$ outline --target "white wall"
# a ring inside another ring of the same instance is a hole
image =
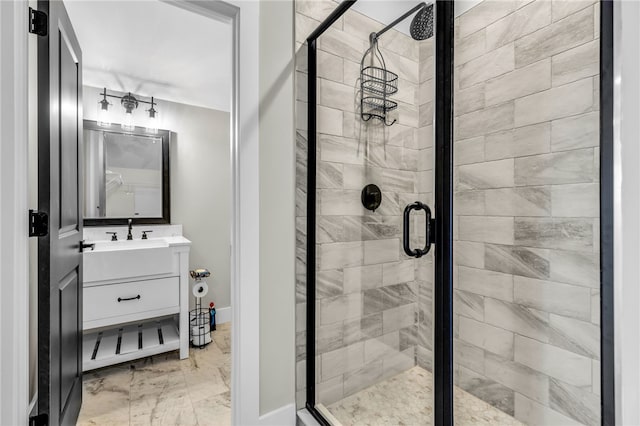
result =
[[[192,241],[190,256],[190,269],[201,268],[208,268],[213,275],[207,280],[209,286],[209,295],[202,301],[208,305],[209,301],[215,301],[218,308],[231,306],[230,293],[230,206],[231,201],[230,140],[230,113],[156,99],[158,103],[159,119],[158,127],[172,131],[170,158],[171,190],[171,223],[182,224],[185,237]],[[96,120],[100,88],[84,86],[84,103],[85,119]],[[119,109],[120,105],[115,105],[111,108]]]
[[[260,8],[260,168],[260,413],[264,414],[294,402],[295,392],[295,379],[294,374],[295,354],[295,165],[293,61],[294,41],[293,21],[294,11],[292,0],[280,1],[260,1]],[[294,415],[294,409],[292,404],[290,412]]]
[[[615,176],[614,209],[614,284],[616,367],[616,423],[623,425],[640,425],[640,311],[640,246],[640,168],[640,149],[638,139],[640,132],[640,3],[635,1],[619,1],[614,3],[615,63],[614,125],[614,172]]]

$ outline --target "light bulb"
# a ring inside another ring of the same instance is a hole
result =
[[[122,124],[121,125],[122,129],[127,131],[131,131],[135,130],[135,127],[133,121],[133,116],[132,111],[126,111],[124,115],[124,119]]]
[[[146,131],[150,133],[157,133],[158,131],[158,124],[157,111],[153,110],[153,112],[150,111],[150,112],[147,124]]]
[[[99,126],[103,126],[107,127],[111,125],[110,114],[108,107],[109,107],[109,103],[105,99],[98,102],[98,112],[97,117],[98,117],[97,121]]]

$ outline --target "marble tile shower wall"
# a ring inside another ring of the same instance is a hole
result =
[[[599,182],[598,88],[599,84],[599,5],[591,1],[504,1],[484,1],[456,19],[455,70],[455,214],[457,219],[455,301],[455,346],[457,385],[528,424],[600,424],[599,335]]]
[[[389,70],[399,73],[398,110],[391,116],[398,121],[388,128],[375,121],[364,125],[358,114],[360,61],[369,44],[369,33],[382,29],[383,25],[351,9],[318,40],[317,181],[317,285],[316,374],[317,402],[329,404],[415,366],[418,361],[430,364],[429,344],[425,343],[431,333],[430,308],[419,307],[419,300],[431,300],[430,259],[422,259],[419,263],[406,256],[401,248],[402,214],[405,205],[418,200],[430,203],[432,198],[432,101],[433,43],[428,41],[420,43],[395,30],[386,33],[379,42]],[[296,1],[297,165],[297,404],[304,407],[306,352],[305,344],[306,256],[307,63],[305,39],[336,6],[336,1]],[[374,213],[364,209],[360,200],[360,191],[368,183],[377,184],[383,191],[382,205]],[[419,244],[418,229],[415,225],[414,244]]]

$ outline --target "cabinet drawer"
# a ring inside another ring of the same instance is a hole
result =
[[[83,288],[83,317],[86,329],[87,322],[100,321],[100,325],[116,324],[122,322],[156,316],[154,312],[161,310],[170,311],[173,307],[177,313],[179,309],[179,277],[174,277],[158,279],[87,287]],[[148,312],[148,316],[143,315]],[[113,319],[112,323],[109,319]]]

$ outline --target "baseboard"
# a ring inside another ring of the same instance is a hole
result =
[[[217,324],[221,324],[229,322],[232,320],[232,308],[230,307],[225,307],[223,308],[216,308],[216,322]]]
[[[291,403],[263,415],[259,419],[259,424],[266,426],[294,426],[296,423],[296,415],[295,404]]]
[[[297,425],[304,426],[321,426],[320,424],[306,408],[297,411]]]

